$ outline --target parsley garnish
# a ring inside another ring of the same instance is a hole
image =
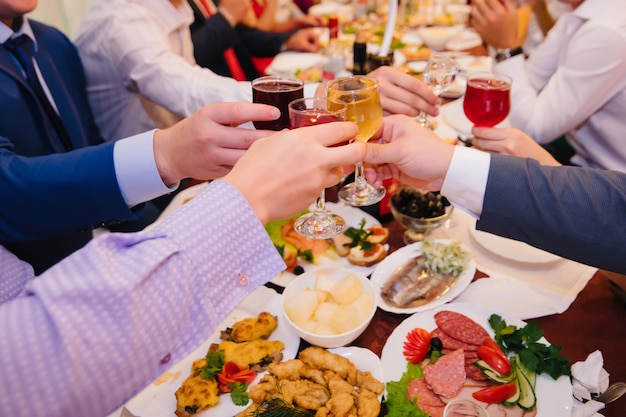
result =
[[[503,349],[507,353],[514,353],[518,355],[522,363],[528,370],[536,372],[537,374],[546,373],[556,380],[559,376],[571,374],[570,361],[564,356],[560,352],[562,348],[557,345],[546,345],[538,341],[544,336],[543,331],[538,324],[534,322],[530,322],[520,329],[513,325],[509,325],[498,315],[492,314],[489,319],[489,323],[495,332],[495,340]]]
[[[362,219],[359,224],[359,228],[350,227],[346,229],[344,233],[346,236],[352,239],[352,241],[343,245],[350,248],[360,246],[363,251],[368,252],[372,250],[373,244],[367,239],[372,233],[364,229],[366,221],[365,219]]]
[[[208,365],[200,369],[200,376],[204,379],[214,379],[217,374],[221,372],[224,365],[224,351],[220,350],[219,352],[215,353],[208,353],[205,358]]]
[[[248,384],[240,382],[235,382],[228,384],[232,391],[230,395],[231,399],[234,404],[239,406],[243,406],[247,405],[249,401],[249,397],[247,392]]]

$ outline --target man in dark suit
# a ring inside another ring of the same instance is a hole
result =
[[[215,7],[207,0],[205,4],[199,0],[187,0],[194,11],[194,23],[190,26],[194,48],[194,54],[197,64],[210,69],[218,75],[235,77],[225,55],[229,48],[233,49],[247,80],[252,80],[261,75],[259,68],[253,62],[255,58],[266,58],[273,57],[284,49],[297,50],[307,52],[316,52],[319,48],[318,37],[314,30],[308,28],[287,33],[267,32],[247,26],[241,23],[248,11],[248,7],[240,7],[245,3],[240,0],[222,0],[219,4],[219,8],[213,11],[207,11],[204,4]]]
[[[157,135],[150,131],[124,142],[103,142],[95,125],[87,97],[84,73],[76,48],[61,32],[49,26],[25,19],[23,15],[33,10],[37,2],[8,3],[4,1],[0,15],[0,101],[0,193],[3,197],[0,207],[0,243],[24,260],[32,264],[37,274],[84,245],[92,236],[92,228],[107,224],[129,224],[134,221],[133,227],[115,229],[127,231],[140,229],[157,217],[162,207],[149,207],[145,202],[173,191],[184,177],[165,178],[162,167],[174,162],[180,163],[190,159],[189,154],[170,149],[162,161],[157,158],[165,145],[157,142]],[[201,168],[194,179],[209,179],[223,175],[260,133],[245,132],[229,146],[229,159],[215,156],[215,149],[222,147],[219,143],[211,143],[211,135],[200,129],[181,133],[178,143],[196,147],[194,161],[188,161],[189,167]],[[22,49],[16,49],[17,40],[24,40],[24,35],[35,48],[31,58],[25,57]],[[156,188],[137,190],[137,184],[149,175]],[[131,161],[124,172],[119,171],[121,157]],[[40,76],[35,76],[40,84],[38,89],[31,79],[37,68]],[[133,196],[128,194],[124,184],[135,187]],[[54,123],[54,117],[60,119],[61,130]],[[46,103],[56,114],[50,114],[44,107]],[[226,113],[226,118],[232,118],[233,113]],[[140,160],[148,163],[141,166]]]
[[[626,273],[626,236],[622,230],[626,209],[626,176],[621,172],[579,167],[542,165],[538,160],[499,154],[491,154],[472,148],[456,146],[442,140],[428,129],[420,128],[413,119],[403,116],[392,116],[384,119],[381,140],[382,144],[369,142],[364,162],[379,165],[381,173],[368,168],[368,179],[380,184],[382,176],[393,176],[408,185],[424,189],[439,190],[454,204],[463,208],[478,218],[477,229],[524,242],[557,255],[596,267],[620,273]]]

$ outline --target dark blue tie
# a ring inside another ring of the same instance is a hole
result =
[[[20,63],[26,75],[27,81],[34,91],[49,120],[54,128],[57,135],[66,150],[72,150],[74,147],[59,115],[53,107],[45,93],[41,83],[36,73],[33,61],[34,45],[32,40],[26,35],[20,35],[20,36],[7,40],[4,45]]]

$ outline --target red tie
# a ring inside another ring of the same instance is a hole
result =
[[[247,78],[235,53],[234,49],[232,47],[224,50],[224,57],[231,73],[232,77],[238,81],[246,81]],[[198,0],[204,9],[205,12],[209,17],[213,15],[213,12],[211,8],[208,3],[208,0]]]

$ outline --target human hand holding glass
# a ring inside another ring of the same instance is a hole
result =
[[[453,83],[459,70],[459,65],[454,59],[439,53],[432,53],[423,72],[423,80],[433,91],[438,97]],[[421,126],[433,129],[432,124],[428,121],[426,113],[422,111],[418,117],[418,121]]]
[[[352,76],[339,78],[329,81],[326,87],[327,97],[347,104],[346,120],[356,123],[359,131],[355,139],[366,142],[375,134],[382,124],[383,113],[378,90],[378,84],[375,79],[364,76]],[[341,200],[353,206],[367,206],[379,202],[385,195],[385,188],[376,188],[367,182],[364,173],[363,163],[359,161],[356,165],[354,182],[345,186],[339,191],[338,195]]]
[[[289,103],[288,110],[290,125],[292,129],[326,123],[345,120],[347,108],[347,104],[326,98],[318,97],[296,99]],[[317,199],[314,211],[298,218],[293,226],[296,232],[310,239],[324,239],[331,238],[341,233],[346,227],[345,219],[329,212],[325,207],[325,191],[323,190]]]
[[[254,121],[253,123],[256,128],[276,131],[288,128],[290,127],[288,108],[289,103],[294,100],[303,97],[304,82],[296,78],[288,78],[276,76],[263,76],[252,81],[253,98],[253,102],[271,105],[275,106],[281,111],[281,117],[275,120],[263,121]]]

